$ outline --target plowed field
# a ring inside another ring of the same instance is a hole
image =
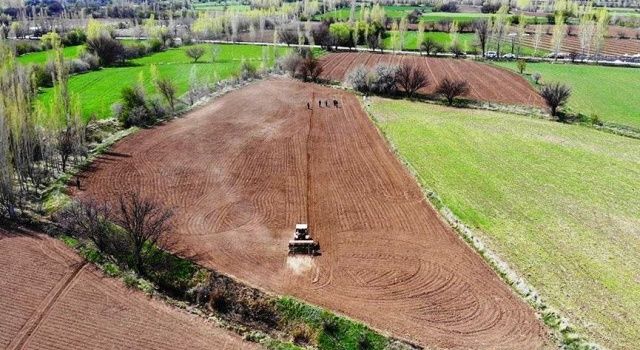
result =
[[[631,55],[640,54],[640,40],[632,39],[607,38],[601,51],[601,54],[615,56],[621,56],[625,54]],[[560,52],[569,53],[573,52],[580,53],[582,52],[579,38],[575,36],[568,36],[564,38]],[[538,47],[549,51],[553,51],[552,35],[543,35],[540,39],[539,45]],[[534,36],[530,35],[523,39],[523,45],[531,47],[535,47],[535,41]],[[595,47],[593,47],[587,52],[591,55],[595,55]]]
[[[425,70],[430,81],[430,85],[420,90],[421,93],[430,94],[434,92],[439,81],[445,78],[467,80],[470,86],[470,91],[465,97],[476,100],[518,105],[526,105],[540,107],[544,105],[543,101],[529,83],[515,73],[469,60],[426,57],[410,55],[400,55],[348,52],[350,53],[332,53],[322,57],[321,62],[323,69],[322,78],[338,81],[344,81],[351,70],[361,65],[371,68],[380,63],[393,64],[400,64],[404,62],[409,62],[420,67]]]
[[[244,342],[238,337],[181,311],[174,310],[160,302],[148,298],[138,291],[127,289],[121,281],[103,277],[100,271],[85,263],[73,252],[60,242],[41,234],[30,232],[6,231],[0,228],[0,348],[5,349],[234,349],[258,348],[255,344]]]
[[[535,349],[547,345],[545,330],[534,314],[458,236],[440,220],[434,209],[424,201],[422,193],[415,181],[389,150],[354,95],[338,90],[283,79],[261,82],[231,93],[169,124],[136,133],[116,145],[85,174],[79,196],[114,200],[120,193],[139,188],[143,194],[176,209],[175,250],[213,268],[274,292],[293,295],[351,316],[394,334],[426,345],[448,348]],[[322,256],[314,257],[287,257],[287,244],[295,224],[307,221],[313,235],[320,243]],[[318,100],[335,99],[339,101],[339,108],[318,106]],[[313,110],[307,110],[307,102],[312,102]]]

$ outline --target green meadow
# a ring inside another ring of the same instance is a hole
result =
[[[212,63],[211,45],[202,44],[206,49],[206,54],[195,63],[185,55],[185,47],[176,48],[129,61],[127,65],[104,68],[100,70],[72,76],[69,81],[69,90],[78,97],[81,105],[83,117],[86,121],[94,115],[97,119],[109,118],[112,113],[112,105],[120,100],[121,91],[124,87],[132,85],[142,81],[144,86],[149,93],[155,93],[151,77],[150,65],[155,65],[160,76],[169,77],[176,84],[179,96],[186,93],[188,89],[191,70],[195,67],[199,80],[213,82],[229,78],[238,71],[243,61],[246,60],[258,68],[263,65],[272,66],[276,58],[274,48],[254,45],[217,45],[220,49],[219,57]],[[46,104],[52,96],[52,89],[43,89],[38,98]],[[268,62],[262,62],[263,50],[268,50]],[[278,55],[284,55],[287,48],[277,48]]]
[[[640,267],[640,140],[618,136],[586,127],[482,110],[458,109],[423,103],[373,98],[371,111],[379,127],[404,159],[417,173],[419,182],[425,187],[436,192],[447,206],[464,222],[475,229],[483,241],[534,286],[548,303],[570,319],[580,333],[608,348],[631,349],[636,347],[640,338]]]
[[[568,107],[575,111],[590,115],[596,115],[603,121],[629,126],[640,129],[640,99],[638,95],[640,88],[640,69],[636,68],[614,67],[553,63],[528,63],[525,74],[529,75],[535,72],[541,73],[543,82],[559,82],[569,85],[572,89],[572,95],[569,100]],[[496,64],[516,71],[515,62],[501,62]]]

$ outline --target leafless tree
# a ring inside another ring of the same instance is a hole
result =
[[[490,36],[490,26],[487,20],[482,20],[474,22],[473,26],[476,36],[477,44],[479,45],[483,57],[485,56],[487,44],[489,40]]]
[[[90,240],[102,252],[110,254],[116,251],[117,243],[115,238],[116,234],[112,222],[112,213],[111,209],[108,205],[99,203],[93,200],[75,201],[57,215],[56,219],[65,231],[70,234],[81,238]]]
[[[540,95],[545,101],[548,107],[550,108],[552,116],[557,116],[557,109],[565,104],[568,100],[571,94],[571,88],[563,84],[557,82],[555,83],[543,86],[540,90]]]
[[[408,63],[403,63],[399,68],[396,74],[396,78],[398,83],[409,97],[411,97],[420,89],[424,87],[428,86],[429,82],[427,75],[424,71]]]
[[[282,30],[278,32],[279,40],[280,42],[285,43],[288,47],[289,45],[298,43],[298,36],[296,30],[290,29],[282,29]]]
[[[309,52],[306,57],[299,66],[300,75],[304,81],[317,81],[319,76],[322,72],[322,67],[317,59],[313,56],[311,52]]]
[[[439,44],[432,38],[430,37],[426,37],[428,38],[425,38],[420,47],[421,54],[423,52],[424,52],[429,56],[436,53],[439,48]]]
[[[438,85],[435,92],[444,95],[447,100],[449,107],[453,104],[454,99],[459,96],[468,92],[469,88],[467,81],[463,80],[451,80],[445,77]]]
[[[147,248],[166,243],[166,236],[172,228],[171,221],[173,214],[171,210],[163,208],[161,205],[149,199],[142,198],[137,192],[120,196],[115,222],[123,229],[128,240],[131,245],[131,251],[134,262],[133,264],[136,271],[141,274],[145,274],[145,260]]]

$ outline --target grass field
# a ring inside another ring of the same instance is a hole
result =
[[[474,53],[478,50],[476,42],[475,34],[471,33],[459,33],[458,35],[459,41],[464,51],[468,53]],[[425,38],[431,38],[448,50],[451,43],[451,34],[444,32],[425,32]],[[404,50],[417,50],[417,31],[408,31],[405,35],[405,41]],[[521,55],[533,56],[534,50],[526,46],[522,46],[520,51]],[[387,35],[384,39],[384,43],[387,50],[391,49],[391,35],[394,31],[388,31]],[[510,52],[511,46],[508,44],[502,47],[502,52],[505,53]],[[538,56],[546,55],[548,52],[544,50],[538,50],[536,54]],[[494,50],[495,48],[489,46],[488,50]]]
[[[445,49],[449,48],[451,41],[451,34],[444,32],[424,32],[424,39],[430,38],[442,45]],[[417,50],[417,32],[413,31],[408,31],[405,35],[405,41],[404,50]],[[460,43],[465,49],[470,50],[474,47],[474,34],[468,33],[462,33],[458,35]],[[388,31],[387,35],[384,39],[385,48],[391,49],[391,45],[392,39],[391,40],[392,31]]]
[[[39,52],[34,52],[22,55],[17,57],[17,61],[24,64],[40,64],[45,63],[48,59],[50,55],[51,51],[41,51]],[[78,57],[83,49],[84,49],[84,45],[79,45],[77,46],[71,46],[63,48],[63,53],[64,57],[68,59],[72,59]]]
[[[430,12],[432,8],[424,6],[404,6],[391,5],[387,6],[383,6],[385,11],[385,15],[390,18],[399,19],[406,16],[414,10],[417,9],[424,13]],[[332,18],[339,21],[344,21],[349,19],[351,9],[349,7],[345,7],[316,16],[316,20]],[[355,17],[360,18],[361,7],[356,5]]]
[[[609,348],[630,349],[636,347],[640,338],[640,260],[640,140],[626,138],[575,125],[569,125],[488,111],[448,108],[443,106],[375,98],[371,108],[380,128],[417,172],[421,183],[439,194],[445,204],[467,224],[478,229],[483,240],[527,279],[551,305],[557,308],[594,341]]]
[[[262,62],[262,46],[244,45],[220,45],[221,51],[218,59],[212,64],[211,59],[211,54],[209,50],[196,64],[184,54],[185,48],[175,48],[159,53],[137,59],[131,61],[129,66],[105,68],[97,71],[71,76],[69,83],[71,92],[79,95],[83,116],[86,120],[94,114],[98,119],[111,117],[111,106],[120,99],[120,94],[123,87],[132,85],[139,81],[140,74],[144,75],[144,84],[149,92],[154,93],[153,85],[151,81],[150,66],[155,63],[160,75],[170,77],[177,86],[179,95],[183,94],[188,90],[189,78],[192,67],[196,66],[198,77],[202,79],[210,78],[212,83],[219,79],[227,79],[238,70],[243,58],[259,67]],[[39,96],[40,100],[45,102],[52,97],[52,89],[45,89]],[[279,47],[279,53],[283,54],[287,49]],[[273,54],[270,59],[269,64],[273,64]]]
[[[612,67],[584,65],[540,63],[528,63],[526,73],[540,72],[544,82],[550,82],[557,81],[567,84],[572,87],[573,92],[568,105],[572,110],[590,115],[595,114],[604,121],[640,128],[640,99],[638,95],[640,88],[640,69],[636,68]],[[502,62],[496,64],[515,70],[515,62]]]

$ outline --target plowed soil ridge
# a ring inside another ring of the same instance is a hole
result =
[[[454,79],[464,79],[469,83],[470,87],[469,93],[464,96],[473,100],[539,107],[544,106],[544,102],[526,80],[514,73],[489,65],[461,59],[437,58],[412,55],[398,55],[361,52],[347,52],[345,53],[331,53],[322,57],[321,62],[323,69],[322,78],[331,80],[345,82],[350,71],[361,65],[370,68],[380,63],[393,64],[410,63],[421,68],[426,72],[430,82],[429,86],[419,91],[424,94],[433,94],[439,82],[445,78]]]
[[[438,215],[424,199],[420,188],[389,149],[352,93],[284,79],[274,79],[247,86],[168,124],[137,133],[114,146],[112,153],[122,155],[116,158],[108,155],[98,161],[84,174],[83,191],[75,195],[115,201],[119,194],[134,189],[175,209],[175,252],[195,258],[199,263],[273,292],[292,295],[345,314],[424,345],[447,348],[535,349],[547,346],[545,330],[534,314],[458,236],[439,219]],[[311,260],[287,255],[287,244],[296,223],[306,221],[323,254]],[[339,100],[339,108],[333,108],[332,99]]]
[[[104,278],[96,268],[83,262],[76,254],[60,242],[45,235],[29,231],[13,231],[0,228],[0,349],[165,349],[248,349],[259,348],[255,344],[242,341],[239,337],[227,331],[213,326],[194,316],[175,310],[159,301],[150,299],[139,291],[127,289],[121,281],[110,278]]]

